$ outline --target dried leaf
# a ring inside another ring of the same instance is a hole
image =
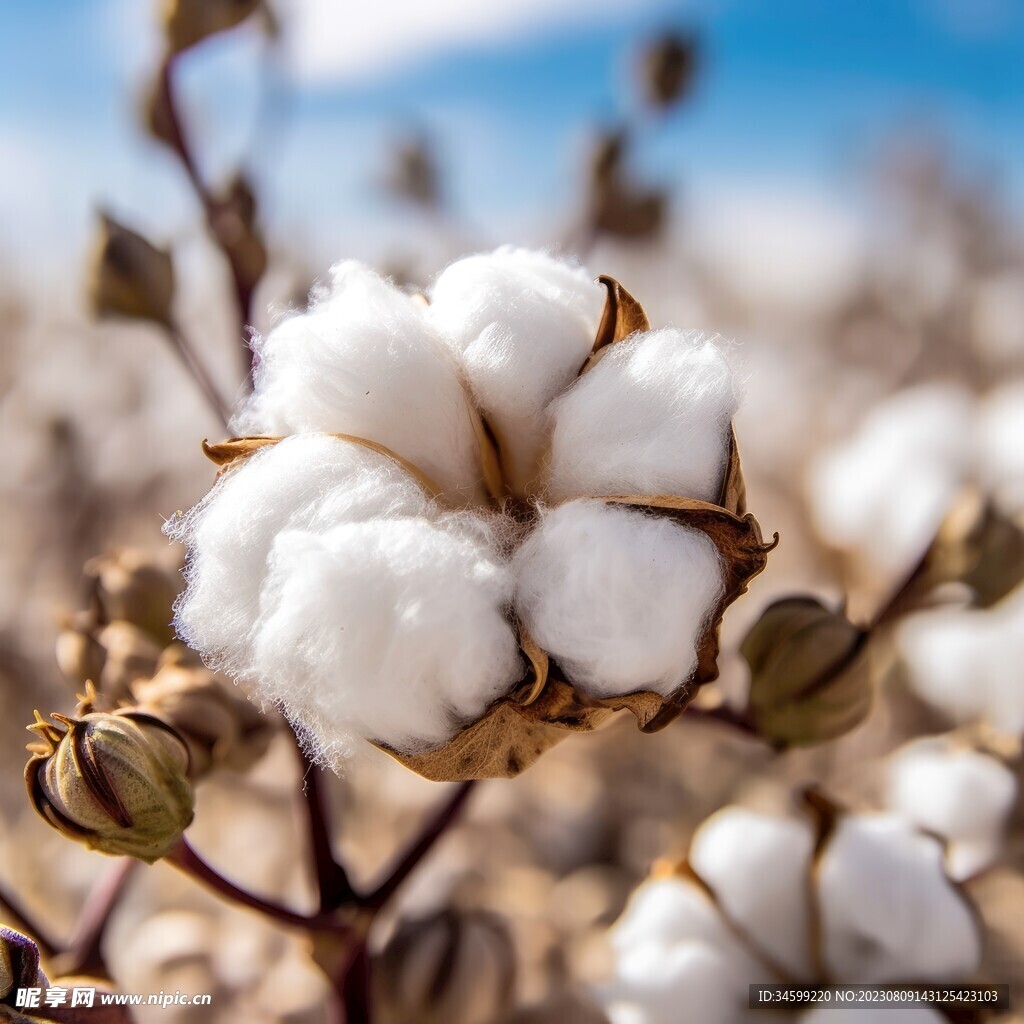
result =
[[[164,27],[171,50],[178,52],[193,46],[212,35],[231,28],[239,24],[261,7],[261,0],[166,0],[164,12]]]
[[[697,67],[699,53],[697,39],[691,34],[669,33],[654,41],[644,52],[642,60],[642,76],[644,88],[648,100],[655,108],[667,108],[684,99],[691,89]]]

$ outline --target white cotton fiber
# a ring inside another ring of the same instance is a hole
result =
[[[615,958],[612,980],[593,991],[613,1024],[675,1024],[680,1018],[680,1007],[686,1007],[686,1018],[708,1024],[733,1024],[746,1006],[749,983],[772,980],[771,972],[743,947],[710,899],[696,884],[678,877],[651,880],[639,887],[609,934]]]
[[[517,578],[516,611],[533,638],[548,652],[575,685],[597,699],[648,689],[669,696],[691,677],[696,665],[696,642],[708,617],[724,590],[721,555],[705,534],[669,519],[598,501],[571,501],[547,512],[514,557],[513,566]]]
[[[547,443],[546,406],[573,381],[593,347],[606,292],[580,268],[541,253],[505,247],[489,254],[472,256],[450,265],[435,281],[429,293],[429,318],[460,358],[478,404],[500,442],[503,474],[515,494],[526,494],[536,488],[540,471],[539,463]]]
[[[480,500],[484,495],[478,448],[467,390],[460,380],[455,362],[428,322],[422,305],[361,264],[349,261],[334,266],[330,286],[315,296],[308,311],[287,317],[254,346],[257,358],[253,395],[233,426],[238,434],[282,435],[305,432],[345,433],[362,437],[387,447],[417,466],[456,500]]]
[[[910,685],[917,694],[957,721],[981,720],[997,732],[1013,737],[1024,737],[1024,686],[1021,682],[1021,665],[1024,661],[1024,585],[1019,587],[994,607],[984,610],[939,609],[914,615],[901,625],[898,636],[901,653],[907,667]]]
[[[956,386],[931,385],[897,393],[871,411],[855,434],[822,456],[812,467],[810,486],[815,527],[828,542],[862,558],[877,570],[894,573],[909,569],[926,549],[956,493],[969,474],[972,459],[973,405],[967,391]]]
[[[1004,825],[1015,802],[1017,786],[1013,773],[995,758],[959,744],[948,735],[915,739],[900,748],[890,757],[888,765],[888,807],[923,829],[947,840],[946,862],[951,877],[961,881],[988,867],[999,855]]]
[[[724,913],[749,937],[762,954],[800,980],[811,977],[812,967],[808,930],[810,916],[808,876],[815,839],[809,822],[754,812],[738,807],[726,807],[701,824],[691,842],[689,862],[696,874],[712,889]]]
[[[879,813],[841,816],[818,862],[817,887],[825,960],[830,974],[837,982],[884,983],[905,981],[953,983],[967,979],[977,968],[980,957],[980,935],[965,898],[956,890],[944,871],[942,844],[935,838],[922,834],[901,818]]]
[[[553,426],[547,490],[551,499],[616,494],[669,494],[717,502],[729,449],[729,425],[738,405],[729,365],[715,341],[698,333],[664,329],[632,337],[610,347],[600,361],[550,406]]]
[[[1018,379],[988,393],[979,406],[977,427],[978,443],[978,463],[983,484],[1007,514],[1016,515],[1024,511],[1024,398],[1024,380]]]
[[[254,695],[278,705],[309,732],[327,760],[350,748],[353,737],[378,740],[406,750],[442,742],[504,692],[522,675],[517,642],[507,617],[514,582],[483,519],[443,513],[413,478],[388,458],[355,444],[320,435],[299,435],[262,450],[222,478],[195,510],[171,523],[168,533],[189,545],[188,587],[177,608],[178,632],[212,664],[248,684]]]

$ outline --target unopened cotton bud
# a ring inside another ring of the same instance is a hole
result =
[[[504,478],[515,495],[532,493],[539,483],[541,458],[547,443],[547,405],[575,379],[593,346],[605,296],[604,290],[578,267],[541,253],[505,247],[489,254],[473,256],[451,264],[430,287],[428,316],[460,358],[477,402],[497,439]]]
[[[179,589],[178,575],[146,552],[134,549],[120,549],[90,560],[85,564],[84,573],[94,584],[94,595],[106,622],[121,620],[135,625],[161,644],[169,643],[173,638],[172,607]]]
[[[718,550],[706,534],[668,519],[598,501],[572,501],[546,512],[513,559],[517,579],[516,612],[535,641],[550,654],[572,682],[589,695],[602,699],[647,689],[667,696],[678,690],[692,675],[697,663],[697,642],[723,590],[723,567]]]
[[[946,876],[941,842],[917,831],[909,823],[890,814],[841,815],[816,866],[818,902],[825,962],[831,976],[839,982],[878,984],[904,981],[953,983],[966,979],[976,970],[980,959],[980,938],[977,923],[966,901]]]
[[[335,759],[359,737],[407,750],[444,742],[513,686],[523,673],[516,638],[507,618],[514,581],[484,520],[443,513],[406,469],[364,446],[324,436],[299,436],[262,449],[222,479],[197,509],[170,527],[190,547],[189,586],[178,608],[179,633],[214,666],[247,683],[254,696],[278,705],[303,728],[326,761]]]
[[[48,724],[37,714],[37,723],[30,728],[40,736],[24,774],[31,802],[42,818],[63,834],[105,854],[135,856],[150,863],[164,856],[176,845],[193,816],[193,793],[187,778],[188,754],[185,744],[168,725],[148,715],[128,711],[111,714],[92,712],[78,718],[52,715],[57,725]]]
[[[695,873],[712,889],[723,912],[752,942],[761,955],[780,966],[796,978],[805,979],[812,977],[812,962],[807,924],[810,918],[810,890],[808,880],[815,840],[810,822],[750,811],[739,807],[728,807],[716,813],[699,827],[692,840],[688,860]]]
[[[730,423],[738,405],[729,366],[714,340],[698,333],[664,329],[633,336],[607,348],[597,363],[551,406],[552,429],[548,492],[551,499],[619,494],[668,494],[717,502],[729,453]]]
[[[274,722],[228,683],[200,665],[169,663],[160,668],[152,679],[137,682],[132,689],[140,711],[151,714],[170,725],[189,746],[191,779],[198,779],[216,766],[243,772],[264,755],[274,734]]]
[[[468,394],[459,378],[456,363],[426,319],[421,304],[363,265],[349,260],[333,267],[330,286],[315,294],[309,310],[290,315],[254,345],[257,358],[253,394],[234,425],[238,434],[277,435],[318,432],[354,435],[384,446],[415,465],[456,501],[481,500],[484,494],[479,447]]]
[[[768,607],[744,639],[740,649],[751,670],[750,709],[759,734],[781,747],[819,743],[848,732],[863,721],[870,708],[872,691],[868,660],[864,651],[866,632],[810,596],[779,600]]]
[[[936,736],[910,741],[891,755],[888,767],[888,804],[891,809],[925,830],[944,838],[948,843],[946,857],[948,869],[953,878],[963,880],[989,866],[998,857],[1004,826],[1016,799],[1017,786],[1013,773],[995,758],[959,744],[951,737]]]
[[[515,953],[507,929],[500,919],[483,911],[469,912],[444,911],[427,918],[405,922],[397,930],[380,957],[377,984],[381,1017],[385,1024],[402,1024],[414,1020],[420,1024],[490,1024],[502,1016],[511,1001],[515,977]]]
[[[146,239],[104,214],[101,221],[88,283],[91,307],[97,316],[110,315],[146,319],[165,325],[171,324],[171,306],[174,294],[175,282],[170,253],[156,248]]]

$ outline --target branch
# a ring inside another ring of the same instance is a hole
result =
[[[186,840],[182,839],[180,844],[164,859],[179,869],[229,900],[254,910],[281,923],[310,931],[321,930],[345,932],[349,926],[325,914],[301,915],[275,902],[262,898],[239,887],[221,875],[195,852]]]
[[[3,922],[9,924],[15,930],[23,933],[33,940],[41,952],[46,957],[52,957],[56,952],[58,948],[38,926],[33,919],[18,902],[5,891],[0,891],[0,910]]]
[[[310,760],[296,735],[296,747],[302,773],[302,789],[309,827],[310,841],[316,875],[321,912],[330,911],[355,900],[355,894],[344,867],[335,859],[332,848],[320,768]]]
[[[178,356],[197,385],[212,411],[217,415],[226,430],[229,419],[229,408],[201,361],[184,335],[175,324],[167,327],[167,336],[172,348]]]
[[[360,906],[377,911],[389,900],[437,841],[455,821],[472,792],[476,780],[470,780],[460,784],[454,794],[437,815],[429,821],[419,838],[411,847],[380,886],[359,901]]]
[[[131,857],[123,857],[112,870],[96,883],[86,899],[76,923],[75,932],[68,950],[59,957],[59,974],[64,975],[96,975],[109,976],[101,948],[109,922],[122,897],[129,881],[141,862]]]

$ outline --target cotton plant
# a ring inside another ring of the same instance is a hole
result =
[[[188,546],[187,590],[177,606],[177,631],[215,668],[237,679],[255,699],[281,708],[319,760],[336,765],[370,741],[432,779],[515,775],[571,729],[591,729],[620,708],[630,708],[644,729],[668,723],[716,672],[717,630],[724,609],[763,566],[768,548],[745,505],[732,421],[739,400],[733,373],[718,338],[671,328],[651,329],[642,308],[620,285],[548,254],[505,248],[455,261],[420,295],[408,294],[359,263],[339,263],[305,312],[293,314],[256,342],[254,391],[232,424],[238,436],[205,448],[222,470],[208,497],[169,524],[168,533]]]
[[[680,1006],[706,1024],[793,1019],[793,1015],[748,1009],[749,985],[757,983],[808,986],[833,984],[958,983],[970,979],[980,966],[981,938],[973,908],[946,873],[942,842],[893,813],[852,813],[839,810],[815,796],[816,813],[789,817],[729,806],[709,817],[694,834],[686,861],[674,868],[658,872],[639,887],[610,933],[613,958],[612,975],[593,990],[613,1024],[668,1024],[679,1019]],[[913,1011],[922,1023],[936,1019],[925,1006]],[[817,1010],[799,1018],[817,1021]]]

